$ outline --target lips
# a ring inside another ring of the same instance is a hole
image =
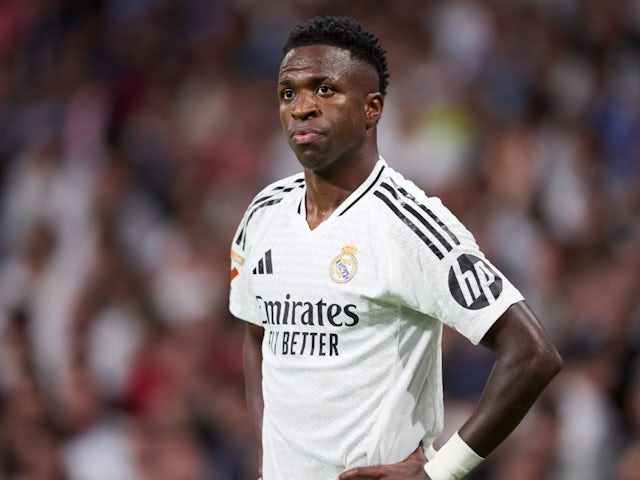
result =
[[[298,145],[303,145],[308,144],[313,142],[322,136],[322,133],[316,130],[312,129],[295,129],[291,134],[291,138],[293,142]]]

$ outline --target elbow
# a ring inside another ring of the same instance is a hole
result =
[[[560,372],[563,366],[563,360],[561,356],[554,346],[548,343],[546,343],[534,351],[529,360],[529,364],[535,377],[538,378],[541,383],[546,385]]]
[[[545,360],[544,358],[545,369],[548,375],[550,380],[556,376],[561,370],[563,366],[563,360],[561,356],[557,350],[553,347],[551,347],[551,351],[545,353]]]

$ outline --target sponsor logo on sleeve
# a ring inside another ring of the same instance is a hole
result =
[[[455,300],[463,307],[470,310],[478,310],[488,306],[496,301],[501,293],[503,288],[503,284],[501,276],[484,260],[473,255],[467,254],[463,254],[458,257],[449,270],[448,282],[450,291]]]

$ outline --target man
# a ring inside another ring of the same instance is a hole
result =
[[[262,475],[265,480],[398,479],[458,479],[468,472],[508,436],[561,366],[561,359],[520,294],[481,253],[472,236],[438,199],[429,197],[385,163],[377,151],[376,128],[383,109],[388,77],[385,54],[376,37],[350,18],[318,17],[296,26],[289,35],[279,73],[278,93],[283,130],[304,172],[277,182],[259,193],[246,212],[232,243],[230,311],[247,322],[244,350],[247,401],[257,442]],[[496,352],[495,365],[475,411],[437,453],[431,446],[443,429],[441,340],[443,324],[453,328],[474,343],[480,343]]]

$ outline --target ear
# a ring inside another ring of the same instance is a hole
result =
[[[366,128],[369,129],[376,126],[381,116],[384,104],[384,98],[382,94],[378,92],[367,93],[365,104]]]

